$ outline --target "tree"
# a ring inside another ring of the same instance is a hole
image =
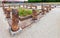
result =
[[[28,0],[28,2],[42,2],[42,0]]]
[[[28,0],[28,2],[60,2],[60,0]]]

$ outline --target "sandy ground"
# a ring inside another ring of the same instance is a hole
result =
[[[10,36],[9,32],[8,31],[9,26],[5,17],[3,13],[2,8],[0,8],[0,38],[60,38],[59,34],[60,36],[60,8],[56,8],[51,10],[48,14],[44,15],[44,17],[40,19],[40,21],[36,23],[32,24],[33,25],[29,28],[27,28],[18,35],[14,36],[15,37]]]

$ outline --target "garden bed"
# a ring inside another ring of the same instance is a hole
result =
[[[31,18],[32,14],[32,9],[28,9],[22,8],[18,8],[19,14],[19,18],[21,21],[26,19]]]
[[[19,13],[19,19],[22,21],[27,19],[32,18],[32,9],[30,9],[20,8],[18,9]],[[39,11],[38,13],[39,10],[35,10],[37,11],[37,15],[39,15]]]
[[[18,8],[19,14],[19,16],[24,16],[22,17],[28,16],[32,14],[32,9],[28,9],[22,8]]]
[[[20,7],[18,8],[17,8],[19,15],[19,19],[22,21],[27,19],[32,18],[32,9],[28,9]],[[5,8],[4,12],[5,11],[6,13],[7,10],[5,9],[10,9],[10,13],[11,12],[13,8]],[[36,10],[37,11],[38,15],[37,13],[38,16],[40,12],[38,12],[40,10]]]

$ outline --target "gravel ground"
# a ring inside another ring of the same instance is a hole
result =
[[[50,12],[43,16],[45,17],[41,18],[39,22],[32,24],[33,25],[29,28],[27,28],[20,33],[20,34],[13,37],[11,36],[10,35],[8,31],[9,26],[5,17],[3,13],[2,8],[0,8],[0,38],[60,38],[59,35],[60,35],[59,31],[60,33],[60,8],[55,8],[50,11]]]

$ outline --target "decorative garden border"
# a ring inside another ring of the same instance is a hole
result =
[[[30,6],[30,9],[33,9],[33,12],[32,12],[33,14],[25,17],[21,17],[17,15],[19,17],[18,19],[19,19],[19,20],[15,19],[14,18],[18,18],[14,16],[15,14],[12,14],[12,16],[13,16],[11,20],[14,22],[9,25],[13,26],[13,27],[10,28],[14,28],[14,23],[16,25],[16,27],[20,28],[21,27],[23,29],[29,26],[35,22],[35,20],[33,20],[34,22],[31,22],[30,24],[21,26],[20,27],[18,26],[18,23],[16,21],[19,21],[20,20],[21,22],[28,19],[32,18],[32,19],[37,19],[37,16],[39,16],[41,13],[43,16],[45,13],[49,12],[52,8],[51,5],[48,5],[48,6],[44,6],[43,5],[41,6],[41,11],[39,13],[36,12],[37,6],[33,6],[33,5]],[[6,9],[3,3],[3,9],[6,15],[7,14],[6,18],[8,16],[10,18],[10,13],[12,10],[9,11],[9,12],[6,13]],[[32,7],[35,7],[35,9],[33,9]],[[24,8],[24,5],[23,5],[23,8]],[[17,6],[14,6],[14,8]],[[39,20],[41,17],[39,17]],[[17,30],[18,32],[19,30]],[[16,32],[15,30],[14,32]],[[20,4],[19,7],[20,7]],[[10,5],[9,8],[10,8]],[[17,26],[16,23],[17,23]],[[13,34],[14,35],[15,33]],[[13,17],[15,17],[13,18]],[[16,28],[15,29],[16,30]],[[27,7],[26,7],[27,8]],[[29,8],[28,8],[29,9]],[[16,20],[16,21],[15,21]],[[10,30],[11,31],[11,30]],[[12,32],[13,32],[13,31]]]

